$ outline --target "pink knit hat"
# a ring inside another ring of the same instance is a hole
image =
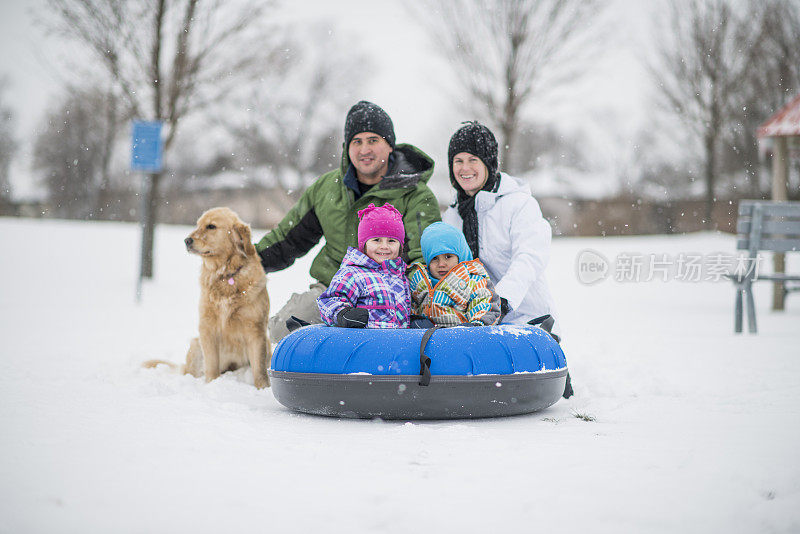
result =
[[[389,237],[398,240],[402,247],[405,237],[405,230],[400,212],[393,206],[388,203],[378,207],[371,203],[367,208],[358,211],[358,216],[360,220],[358,228],[358,246],[359,250],[364,251],[365,243],[370,239],[376,237]]]

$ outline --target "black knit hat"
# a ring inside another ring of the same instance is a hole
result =
[[[395,145],[395,135],[392,121],[388,114],[380,107],[370,102],[362,100],[352,106],[347,115],[344,129],[345,147],[347,150],[353,137],[358,134],[364,132],[372,132],[377,134],[384,138],[390,146],[394,149]]]
[[[451,183],[455,189],[462,190],[455,179],[453,171],[453,159],[458,153],[466,152],[478,157],[488,169],[487,182],[483,189],[492,189],[496,181],[498,169],[498,144],[492,132],[485,126],[475,121],[468,121],[451,136],[448,152],[448,159]]]

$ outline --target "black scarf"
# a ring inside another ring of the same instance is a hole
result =
[[[458,191],[456,203],[457,210],[462,220],[462,230],[475,259],[480,257],[478,240],[479,226],[477,214],[475,207],[475,199],[477,194],[472,196],[468,195],[458,186]],[[483,191],[497,192],[500,183],[499,174],[495,174],[484,184]]]

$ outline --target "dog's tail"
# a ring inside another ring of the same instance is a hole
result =
[[[154,368],[160,365],[166,365],[170,368],[179,372],[183,372],[185,366],[170,362],[161,360],[153,359],[155,360],[150,360],[143,362],[142,367],[147,368]]]

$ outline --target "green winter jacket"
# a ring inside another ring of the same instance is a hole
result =
[[[324,237],[325,245],[313,261],[310,271],[311,276],[327,286],[338,269],[349,246],[357,247],[358,211],[373,202],[377,207],[389,202],[402,214],[406,233],[403,257],[407,264],[422,260],[420,241],[421,232],[430,224],[441,220],[438,203],[427,183],[433,172],[434,162],[428,155],[410,144],[398,144],[393,151],[389,169],[385,177],[356,200],[354,171],[347,172],[351,165],[346,149],[343,153],[341,167],[318,178],[303,194],[299,200],[278,225],[255,245],[266,273],[282,270],[304,255]]]

